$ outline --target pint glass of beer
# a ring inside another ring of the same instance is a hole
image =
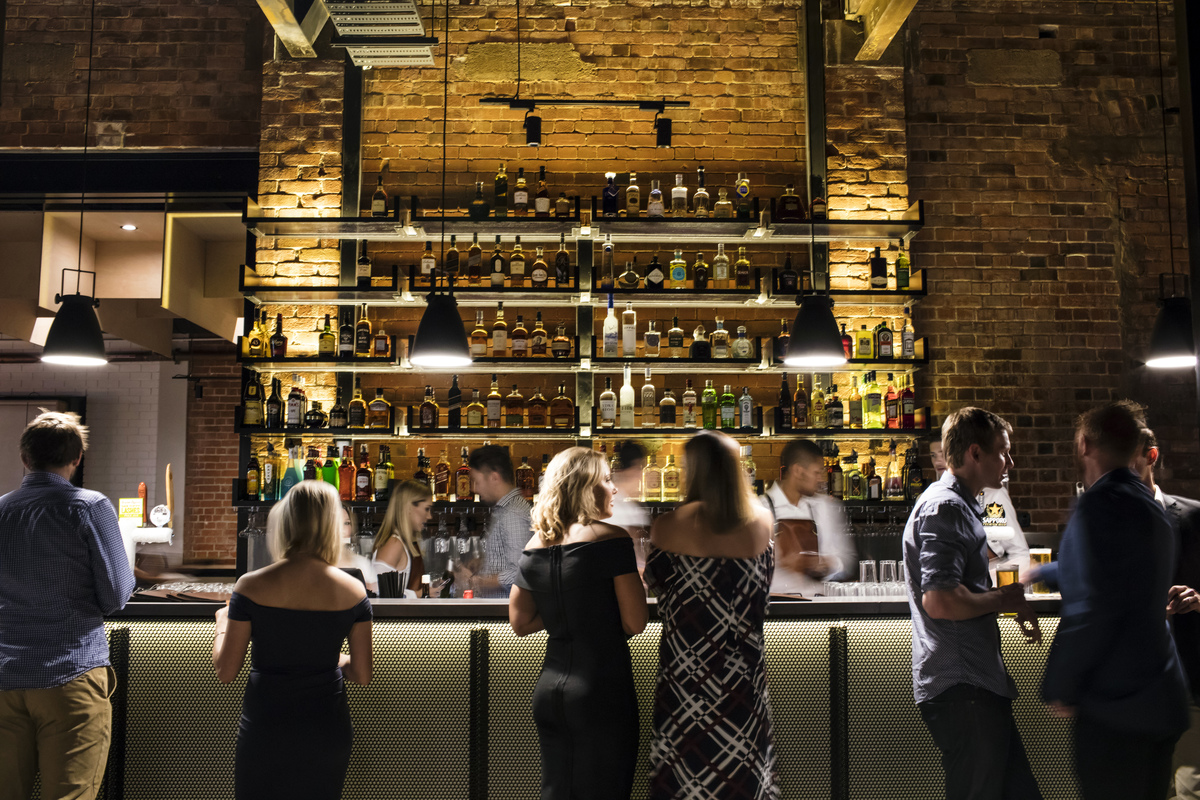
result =
[[[1031,568],[1038,568],[1047,565],[1051,563],[1051,548],[1030,548],[1030,562]],[[1031,585],[1031,592],[1036,595],[1039,594],[1052,594],[1051,590],[1044,583],[1036,582]]]
[[[1019,581],[1019,567],[1013,566],[1005,566],[997,569],[996,573],[997,581],[997,586],[1001,587],[1016,583]]]

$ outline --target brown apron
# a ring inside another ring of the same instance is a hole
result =
[[[829,573],[820,556],[816,525],[813,520],[786,519],[775,521],[775,551],[777,564],[782,568],[820,580]]]

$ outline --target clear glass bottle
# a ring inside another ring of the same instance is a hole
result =
[[[754,418],[754,412],[753,397],[749,394],[748,386],[744,386],[742,395],[738,399],[738,418],[737,422],[738,428],[744,431],[749,431],[755,429]]]
[[[671,191],[671,215],[674,217],[686,217],[688,212],[688,191],[683,182],[683,174],[675,174],[675,184]]]
[[[705,173],[704,168],[702,165],[697,168],[698,183],[698,187],[693,197],[693,206],[696,218],[707,218],[709,215],[709,203],[710,199],[709,194],[705,186]]]
[[[723,243],[719,243],[717,251],[712,263],[712,272],[711,276],[713,288],[720,289],[730,288],[730,269],[729,260],[725,253]]]
[[[615,427],[617,410],[617,396],[612,387],[612,378],[606,375],[605,380],[605,389],[601,394],[599,398],[599,408],[600,414],[599,423],[599,427],[604,428],[611,428]]]
[[[648,328],[643,335],[643,355],[647,358],[656,358],[660,355],[661,337],[660,332],[656,330],[656,323],[653,319],[647,322]]]
[[[692,380],[689,378],[685,380],[685,389],[681,399],[682,403],[682,419],[684,428],[693,429],[697,428],[697,396],[692,384]]]
[[[626,364],[624,368],[624,382],[620,390],[619,399],[620,427],[624,429],[633,429],[635,420],[634,414],[635,394],[632,384],[630,365]]]
[[[747,338],[747,330],[745,326],[738,326],[737,331],[737,337],[731,345],[732,358],[751,358],[753,355],[753,344],[751,340]]]
[[[627,262],[626,267],[617,280],[618,288],[627,290],[631,290],[639,288],[641,279],[636,268],[636,259]]]
[[[753,449],[751,445],[743,445],[740,450],[741,458],[740,464],[743,472],[752,490],[757,480],[756,464],[753,459]]]
[[[909,310],[906,307],[900,334],[901,343],[900,358],[905,359],[915,359],[915,335],[913,329],[909,327],[908,323],[909,317]]]
[[[626,309],[622,313],[622,355],[626,357],[632,357],[636,356],[636,339],[637,319],[632,302],[627,302]]]
[[[611,239],[611,234],[605,234],[605,239],[602,249],[601,274],[601,288],[610,291],[614,288],[616,276],[615,271],[615,252],[613,243]]]
[[[718,199],[714,205],[713,217],[719,219],[731,219],[735,216],[732,202],[727,198],[727,190],[723,187],[718,188]]]
[[[620,326],[614,310],[614,299],[611,292],[608,297],[608,313],[603,323],[602,334],[602,357],[609,358],[616,358],[619,353],[619,344]]]
[[[670,389],[666,389],[662,398],[659,403],[659,426],[665,428],[673,428],[677,427],[677,403],[673,393]]]
[[[711,336],[711,358],[730,358],[730,343],[728,331],[724,327],[722,317],[717,316],[715,320],[716,327]]]
[[[652,181],[647,208],[647,217],[652,218],[660,218],[664,217],[664,204],[659,182],[657,179]]]
[[[648,458],[648,462],[642,471],[642,502],[662,502],[662,470],[657,466],[655,454],[651,453]]]
[[[685,335],[683,330],[679,324],[679,318],[675,314],[672,321],[672,327],[668,330],[667,335],[668,356],[672,358],[682,358],[684,353],[683,348]]]
[[[651,368],[645,368],[645,381],[641,389],[641,402],[642,428],[654,427],[656,422],[657,396],[657,391],[651,380]]]
[[[681,473],[675,462],[674,454],[666,454],[666,462],[662,471],[662,501],[667,502],[678,502],[681,494]]]
[[[605,218],[617,218],[618,214],[618,202],[619,190],[615,183],[616,172],[605,172],[606,185],[602,193],[602,216]]]
[[[637,176],[636,172],[631,172],[628,185],[625,190],[625,206],[627,218],[635,219],[639,218],[641,214],[640,195],[640,189],[636,182]]]

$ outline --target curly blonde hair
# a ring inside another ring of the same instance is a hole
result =
[[[603,512],[597,494],[607,476],[607,465],[603,456],[597,451],[581,447],[573,447],[559,452],[549,463],[538,499],[531,512],[532,529],[544,543],[553,544],[564,538],[571,525],[576,523],[585,524],[601,519]]]

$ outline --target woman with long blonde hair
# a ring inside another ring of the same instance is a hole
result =
[[[545,659],[533,696],[533,714],[539,733],[542,768],[542,800],[588,797],[597,800],[627,800],[631,793],[638,746],[638,711],[627,639],[644,630],[648,610],[631,540],[625,530],[602,522],[612,515],[615,491],[607,463],[598,452],[577,446],[559,452],[549,463],[539,498],[532,511],[533,534],[524,551],[510,598],[510,625],[519,637],[544,629],[548,634]]]
[[[412,480],[407,480],[394,487],[385,515],[373,543],[372,565],[376,573],[394,571],[401,573],[399,585],[415,591],[420,585],[423,566],[413,567],[422,563],[420,547],[420,533],[431,517],[432,493],[428,485]]]
[[[771,543],[772,516],[755,502],[739,461],[737,442],[722,433],[707,431],[692,438],[684,447],[684,501],[677,509],[656,519],[651,530],[651,548],[644,571],[649,585],[657,591],[659,613],[663,622],[654,706],[649,797],[653,800],[700,797],[766,800],[779,796],[773,779],[774,758],[763,646],[763,628],[774,565]]]

